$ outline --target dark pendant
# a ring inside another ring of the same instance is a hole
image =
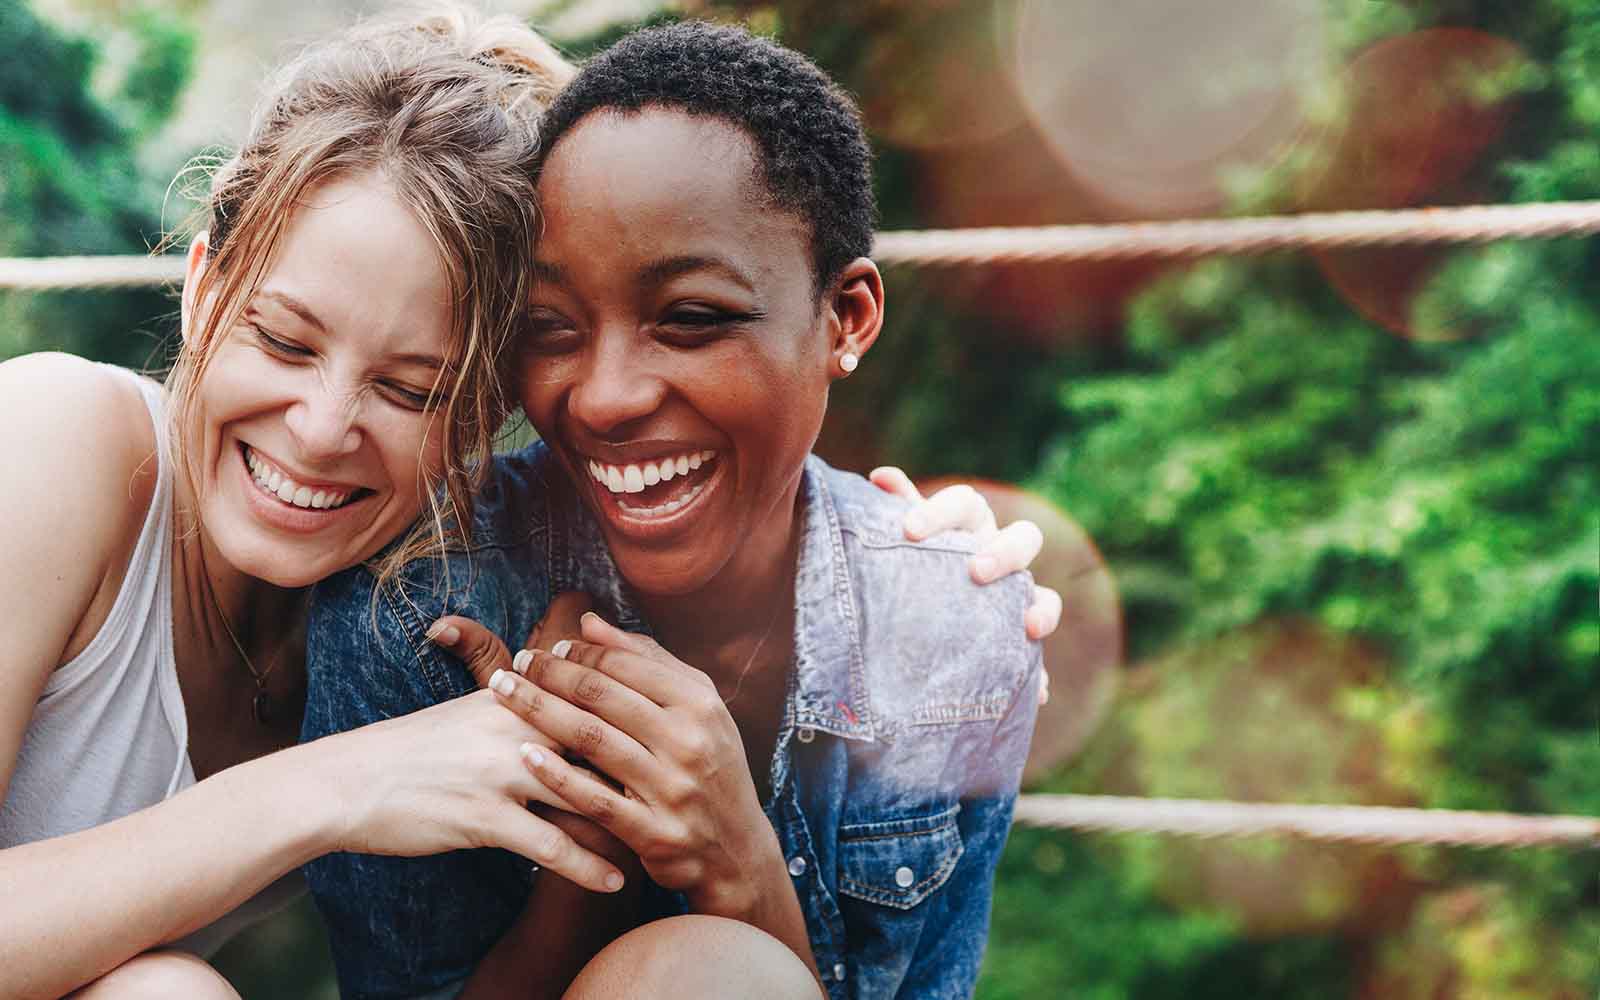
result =
[[[268,725],[271,717],[272,705],[269,694],[264,690],[258,690],[252,704],[252,714],[256,723],[263,726]]]

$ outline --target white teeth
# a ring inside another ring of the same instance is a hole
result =
[[[619,466],[610,465],[591,459],[587,461],[588,472],[593,479],[614,494],[635,494],[663,482],[667,482],[700,468],[717,454],[712,450],[703,450],[644,463]]]
[[[297,483],[247,449],[246,454],[247,466],[252,470],[252,479],[265,491],[274,495],[283,502],[302,508],[321,509],[332,509],[343,505],[351,495],[349,491],[315,490]]]

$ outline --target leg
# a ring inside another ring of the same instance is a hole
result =
[[[152,1000],[181,997],[194,1000],[240,1000],[239,995],[224,978],[202,959],[182,951],[154,951],[137,956],[71,995],[71,1000]]]
[[[583,969],[562,1000],[615,1000],[643,998],[714,1000],[819,1000],[821,993],[814,977],[797,956],[775,938],[745,923],[723,918],[692,915],[653,921],[613,941]]]

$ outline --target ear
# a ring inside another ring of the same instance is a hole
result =
[[[846,266],[835,283],[830,300],[830,377],[841,378],[850,373],[841,364],[841,359],[849,353],[859,362],[875,342],[881,330],[884,314],[884,289],[881,275],[872,259],[861,257]]]
[[[180,298],[180,331],[184,341],[188,340],[195,318],[199,281],[204,272],[208,262],[208,231],[201,231],[193,239],[187,253],[185,279]]]

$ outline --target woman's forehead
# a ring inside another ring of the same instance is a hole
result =
[[[635,112],[598,111],[575,126],[549,155],[540,183],[541,203],[546,222],[540,258],[568,247],[608,253],[661,247],[710,242],[756,249],[791,248],[799,236],[802,264],[809,232],[802,217],[777,205],[765,187],[755,141],[739,126],[720,118],[692,115],[672,109],[648,108]]]

